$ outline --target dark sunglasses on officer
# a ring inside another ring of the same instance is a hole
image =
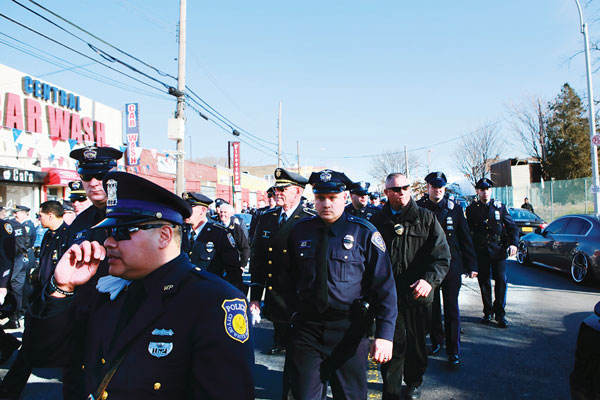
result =
[[[132,225],[119,226],[115,227],[105,228],[105,232],[108,237],[113,237],[116,241],[127,240],[131,240],[131,234],[136,232],[140,230],[148,230],[153,229],[160,228],[164,226],[170,226],[174,228],[176,227],[176,225],[162,224],[158,223],[156,224]]]
[[[410,189],[410,185],[404,185],[406,186],[394,187],[390,187],[385,189],[390,190],[396,193],[400,193],[400,192],[409,190]]]
[[[99,181],[103,181],[102,180],[107,173],[108,172],[99,172],[95,173],[85,174],[80,174],[80,177],[82,181],[88,182],[95,178]]]

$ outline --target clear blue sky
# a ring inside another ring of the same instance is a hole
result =
[[[502,131],[508,139],[511,131],[507,121],[507,105],[531,95],[551,100],[559,93],[561,85],[568,81],[581,96],[587,95],[583,55],[568,63],[566,59],[584,47],[575,2],[563,0],[443,1],[424,2],[386,1],[189,1],[188,6],[188,41],[187,84],[209,104],[245,130],[268,142],[276,143],[278,102],[283,102],[284,162],[295,163],[296,144],[299,140],[301,165],[321,165],[345,171],[352,180],[369,179],[370,158],[354,158],[393,150],[431,148],[431,169],[456,174],[451,155],[459,141],[437,144],[472,131],[491,121],[502,121]],[[63,69],[4,45],[14,41],[0,34],[0,62],[121,110],[127,102],[140,103],[141,147],[173,150],[176,144],[166,138],[167,121],[175,107],[174,98],[118,75],[29,32],[1,18],[0,32],[81,66],[137,88],[138,93],[110,86]],[[103,39],[172,75],[177,75],[175,29],[179,16],[178,1],[122,0],[82,0],[75,3],[43,1],[45,6]],[[193,156],[225,156],[230,135],[188,109],[187,135],[192,135]],[[83,43],[52,26],[11,1],[5,0],[1,12],[93,57],[94,53]],[[264,143],[269,156],[242,143],[242,162],[251,166],[276,162],[276,146]],[[76,34],[137,67],[144,67],[61,22]],[[503,156],[523,156],[521,144],[511,139]],[[413,151],[426,169],[427,150]],[[598,16],[590,7],[583,12],[589,22]],[[600,24],[590,25],[591,36],[600,36]],[[29,7],[47,15],[28,0],[18,0]],[[176,87],[171,78],[151,75]]]

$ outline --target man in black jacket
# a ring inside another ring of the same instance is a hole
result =
[[[423,376],[427,368],[428,359],[426,345],[426,337],[433,293],[433,288],[441,284],[449,268],[450,252],[443,230],[431,211],[419,207],[411,197],[410,181],[403,175],[396,172],[387,176],[385,193],[389,200],[380,212],[370,220],[383,236],[390,256],[396,284],[398,300],[398,314],[394,336],[393,356],[390,362],[382,365],[381,370],[383,381],[383,399],[394,399],[400,397],[403,377],[408,387],[407,398],[412,399],[420,398]]]
[[[431,354],[437,354],[445,340],[448,361],[453,365],[460,365],[460,315],[458,299],[463,272],[471,278],[477,277],[477,265],[475,253],[468,226],[461,206],[454,202],[450,197],[445,195],[446,176],[441,172],[433,172],[424,177],[427,184],[428,193],[416,203],[421,207],[425,207],[436,214],[437,219],[444,231],[452,256],[448,273],[440,286],[434,289],[434,298],[432,306],[432,319],[430,337],[432,344]],[[442,321],[440,288],[443,294],[444,316],[444,325]]]

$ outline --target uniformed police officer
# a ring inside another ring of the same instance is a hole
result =
[[[369,203],[369,192],[370,182],[359,181],[352,184],[350,188],[350,193],[351,203],[346,206],[345,211],[346,213],[369,220],[370,220],[373,215],[380,211],[380,209]]]
[[[15,252],[15,239],[12,225],[6,220],[0,218],[0,304],[3,304],[7,294],[10,274],[13,267]],[[6,363],[16,349],[21,345],[20,341],[0,328],[0,365]]]
[[[255,210],[249,230],[249,238],[251,243],[253,239],[255,232],[259,217],[266,211],[272,208],[276,207],[275,192],[273,187],[270,187],[267,191],[268,200],[268,204]]]
[[[289,315],[285,306],[285,301],[281,278],[281,271],[284,267],[288,249],[287,239],[290,231],[303,218],[315,216],[316,212],[301,205],[302,194],[308,181],[305,177],[282,168],[278,168],[273,172],[276,179],[274,187],[275,197],[277,206],[267,210],[259,217],[252,244],[252,256],[250,264],[251,281],[252,281],[250,306],[252,311],[256,312],[260,311],[260,302],[264,294],[264,301],[263,316],[273,322],[274,328],[273,345],[266,353],[273,355],[285,352],[289,333]]]
[[[392,173],[385,178],[385,193],[389,201],[378,214],[373,217],[372,222],[381,233],[388,249],[394,273],[398,298],[398,315],[394,337],[394,353],[390,363],[382,365],[381,370],[383,381],[383,399],[395,399],[400,397],[403,379],[408,387],[407,398],[412,399],[420,398],[421,386],[428,362],[426,338],[430,317],[431,304],[433,300],[433,288],[441,284],[449,268],[450,253],[443,230],[432,212],[418,206],[411,196],[410,182],[406,176],[398,173]]]
[[[70,190],[69,199],[72,203],[74,207],[77,214],[79,214],[93,204],[88,198],[82,182],[80,181],[72,181],[68,183],[68,185]]]
[[[221,224],[233,235],[240,258],[240,264],[243,270],[246,265],[250,256],[249,234],[244,222],[234,216],[234,208],[229,204],[222,204],[219,210],[219,219]]]
[[[369,196],[371,203],[371,204],[379,209],[381,209],[382,205],[380,203],[380,197],[379,193],[371,193]]]
[[[491,199],[491,188],[495,183],[487,178],[482,178],[475,185],[479,200],[466,207],[466,215],[476,252],[478,264],[478,280],[482,296],[484,316],[480,322],[489,323],[494,316],[500,328],[508,328],[508,323],[505,317],[505,311],[507,284],[507,280],[505,264],[507,255],[512,257],[517,253],[518,235],[518,230],[505,206],[500,201]],[[492,303],[490,274],[495,282],[495,299]]]
[[[475,253],[468,226],[461,206],[454,202],[452,198],[445,195],[445,188],[447,181],[445,174],[441,172],[432,172],[425,177],[428,193],[417,202],[418,205],[435,213],[437,219],[445,233],[451,254],[450,268],[440,287],[434,287],[430,336],[432,344],[431,354],[437,354],[445,340],[448,360],[452,365],[460,365],[460,317],[458,297],[463,273],[472,278],[477,277],[477,265]],[[444,316],[444,324],[442,327],[442,318],[440,298],[440,288],[443,294]]]
[[[330,170],[324,170],[310,174],[309,182],[313,187],[317,216],[300,221],[291,231],[288,240],[290,277],[287,281],[290,285],[288,304],[289,310],[294,313],[292,318],[293,328],[287,356],[292,394],[295,399],[326,399],[328,381],[331,385],[334,398],[367,399],[366,365],[369,341],[366,334],[372,323],[371,314],[376,320],[375,339],[369,353],[377,363],[386,363],[392,356],[394,324],[397,313],[397,301],[393,275],[385,244],[379,232],[367,220],[348,215],[344,210],[348,187],[353,183],[342,173]]]
[[[103,183],[108,193],[106,219],[93,228],[104,230],[108,236],[103,245],[87,241],[71,246],[58,263],[43,300],[34,304],[28,322],[36,328],[25,340],[33,349],[33,362],[49,365],[64,365],[76,361],[84,373],[85,389],[96,399],[253,399],[254,389],[252,374],[253,348],[248,322],[246,301],[237,290],[219,278],[191,264],[187,256],[181,253],[182,223],[192,212],[188,203],[164,188],[135,175],[122,172],[111,172],[105,176]],[[98,283],[94,307],[87,313],[83,331],[75,324],[72,303],[79,294],[77,289],[94,275],[100,262],[108,258],[110,276],[103,277]]]
[[[185,221],[189,226],[188,235],[190,244],[183,243],[183,251],[188,253],[192,263],[203,269],[218,275],[232,284],[242,291],[246,291],[242,279],[242,268],[234,237],[227,229],[217,222],[207,219],[206,213],[212,200],[203,194],[194,192],[186,192],[181,196],[192,208],[192,215]]]
[[[62,204],[64,212],[63,217],[64,224],[71,225],[74,220],[77,216],[77,214],[74,207],[72,202],[69,200],[63,200]]]

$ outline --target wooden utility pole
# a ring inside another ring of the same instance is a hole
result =
[[[282,109],[282,104],[283,103],[279,102],[278,123],[278,167],[282,167],[282,144],[281,127],[282,123],[281,119]]]
[[[185,72],[186,50],[186,0],[180,0],[179,42],[178,67],[178,90],[180,94],[177,98],[177,105],[176,118],[185,121],[184,113],[185,99],[184,95],[185,89]],[[185,132],[185,122],[181,123],[183,131],[180,137],[176,142],[177,153],[176,156],[176,176],[175,193],[181,196],[185,189],[185,171],[184,173],[185,160],[184,156],[185,152],[184,142]]]

